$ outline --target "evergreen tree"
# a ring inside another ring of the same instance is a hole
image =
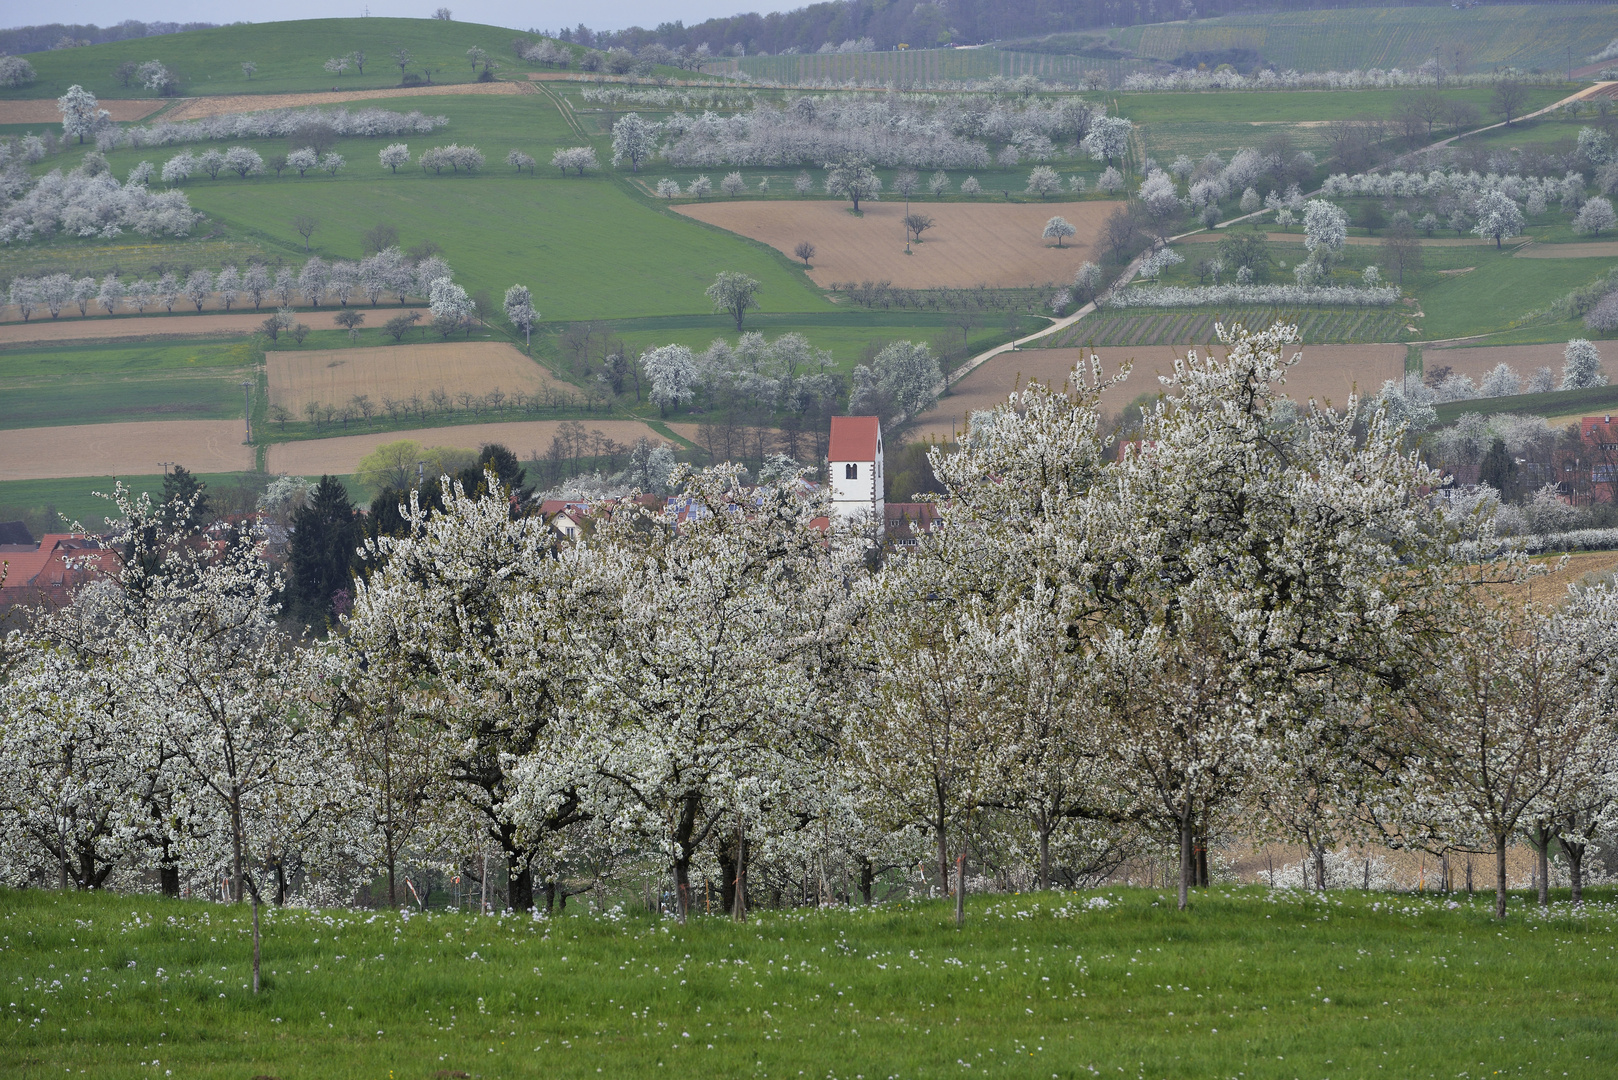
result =
[[[210,499],[205,493],[206,485],[182,466],[176,465],[172,472],[165,476],[163,491],[164,522],[171,525],[181,525],[192,530],[199,529],[209,522],[211,515]]]
[[[1509,453],[1503,440],[1496,437],[1480,464],[1479,482],[1491,486],[1501,494],[1502,499],[1509,499],[1515,487],[1517,464]]]
[[[492,443],[482,446],[477,463],[461,471],[456,477],[468,496],[476,497],[486,492],[487,486],[485,471],[493,471],[509,495],[514,495],[519,506],[527,501],[532,494],[532,488],[524,486],[526,473],[515,453],[501,443]]]
[[[297,620],[319,627],[326,625],[333,612],[333,598],[341,590],[351,590],[351,575],[358,563],[357,550],[363,539],[363,526],[342,483],[333,476],[324,476],[304,507],[295,513],[288,555],[288,609]]]

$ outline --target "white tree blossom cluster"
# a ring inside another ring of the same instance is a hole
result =
[[[1586,339],[1574,339],[1567,342],[1560,379],[1548,365],[1537,368],[1525,379],[1506,362],[1501,362],[1477,380],[1466,374],[1452,371],[1432,385],[1420,380],[1387,380],[1378,398],[1392,411],[1411,420],[1411,426],[1419,430],[1435,423],[1434,405],[1446,402],[1585,389],[1607,385],[1602,358],[1595,344]],[[1506,414],[1491,419],[1487,429],[1480,414],[1468,413],[1440,437],[1443,450],[1453,458],[1474,463],[1493,437],[1503,437],[1510,451],[1519,454],[1527,443],[1545,436],[1544,420],[1529,420]]]
[[[167,184],[181,183],[195,175],[205,174],[216,181],[222,173],[234,173],[240,178],[262,174],[264,167],[263,157],[256,151],[246,146],[233,146],[224,151],[211,148],[199,155],[187,149],[164,162],[159,174],[162,181]],[[149,177],[148,171],[141,174]]]
[[[160,122],[147,126],[128,126],[110,130],[103,150],[214,141],[291,138],[304,129],[317,126],[330,129],[338,137],[394,137],[404,135],[427,135],[449,124],[448,118],[441,115],[428,115],[416,110],[404,113],[377,108],[348,109],[341,107],[326,109],[317,107],[280,109],[257,112],[226,113],[186,122]]]
[[[1209,71],[1182,69],[1163,74],[1136,72],[1127,75],[1119,88],[1126,92],[1211,91],[1216,90],[1292,90],[1297,89],[1358,90],[1434,86],[1491,86],[1501,80],[1502,72],[1459,75],[1435,69],[1429,62],[1416,70],[1386,69],[1356,69],[1345,71],[1300,72],[1263,69],[1247,77],[1233,70]],[[1533,74],[1511,71],[1509,77],[1526,85],[1552,85],[1562,81],[1556,74]]]
[[[35,70],[25,58],[18,56],[0,56],[0,87],[15,89],[31,84],[36,78]]]
[[[984,139],[1010,147],[1019,156],[1043,161],[1059,155],[1058,147],[1083,140],[1099,111],[1079,99],[1009,101],[978,95],[939,98],[935,95],[867,95],[793,96],[778,106],[762,103],[747,111],[724,116],[710,111],[694,117],[679,111],[659,124],[663,156],[673,165],[685,167],[813,165],[860,156],[881,167],[942,168],[986,168],[992,159]]]
[[[228,311],[238,304],[259,310],[266,304],[285,309],[299,302],[316,306],[329,297],[344,306],[364,301],[376,306],[387,293],[402,304],[410,296],[429,298],[435,281],[452,279],[453,273],[446,260],[434,255],[412,262],[396,247],[389,247],[356,263],[311,257],[298,271],[286,266],[273,269],[261,263],[252,263],[244,270],[229,264],[216,271],[195,268],[183,277],[169,270],[156,279],[124,278],[115,272],[98,280],[88,275],[76,279],[65,273],[11,279],[8,298],[27,322],[40,309],[55,318],[76,305],[82,317],[97,309],[110,316],[121,308],[139,313],[160,309],[171,312],[184,298],[199,310],[211,299]]]
[[[1332,306],[1353,307],[1385,307],[1398,303],[1400,290],[1392,286],[1362,287],[1337,285],[1223,284],[1202,286],[1153,286],[1131,285],[1115,290],[1099,302],[1101,306],[1115,308],[1144,307],[1177,307],[1252,304]]]
[[[443,168],[448,167],[455,173],[462,172],[475,173],[485,165],[485,155],[476,147],[451,144],[446,146],[429,148],[421,153],[417,160],[424,172],[430,170],[436,174],[441,174]]]
[[[111,239],[130,231],[149,237],[187,235],[203,215],[192,210],[186,195],[177,191],[151,192],[144,182],[149,172],[123,185],[107,171],[94,172],[82,166],[65,174],[55,169],[34,181],[24,175],[20,184],[6,184],[0,209],[0,244],[22,243],[59,235]]]
[[[755,331],[742,334],[735,343],[717,338],[700,354],[677,344],[650,349],[640,359],[650,385],[649,399],[663,408],[673,407],[701,396],[705,404],[716,411],[738,406],[772,412],[779,410],[800,414],[823,409],[836,399],[842,386],[834,374],[835,363],[829,351],[813,349],[802,335],[792,331],[771,341]]]
[[[1515,173],[1499,174],[1493,172],[1480,175],[1476,170],[1434,169],[1426,172],[1396,170],[1384,173],[1331,174],[1321,186],[1321,196],[1328,198],[1355,196],[1387,198],[1437,198],[1448,196],[1465,201],[1473,201],[1490,192],[1499,192],[1518,202],[1527,202],[1537,190],[1545,200],[1561,199],[1568,185],[1576,184],[1581,193],[1584,187],[1583,175],[1570,171],[1561,177],[1526,177]]]
[[[410,494],[402,533],[367,543],[351,609],[325,641],[293,641],[276,627],[277,585],[248,526],[198,536],[188,507],[119,503],[128,522],[100,552],[112,575],[14,636],[0,699],[0,877],[92,888],[157,874],[168,892],[187,879],[279,901],[292,889],[387,879],[421,866],[466,867],[486,852],[518,911],[567,886],[663,877],[684,919],[703,880],[721,884],[722,908],[738,919],[771,891],[829,903],[849,880],[869,899],[878,878],[953,890],[960,919],[969,866],[992,852],[1027,869],[1036,885],[1101,879],[1132,851],[1178,850],[1181,906],[1203,875],[1198,853],[1210,838],[1279,839],[1305,845],[1322,889],[1331,851],[1379,840],[1438,853],[1490,853],[1504,918],[1506,848],[1525,835],[1543,850],[1559,843],[1575,877],[1584,850],[1613,836],[1618,595],[1603,586],[1578,589],[1560,611],[1514,607],[1477,583],[1525,569],[1510,557],[1480,575],[1455,516],[1432,498],[1440,478],[1401,445],[1384,411],[1279,408],[1294,328],[1222,336],[1228,356],[1183,358],[1116,461],[1100,429],[1101,365],[1081,366],[1065,392],[1034,384],[978,418],[954,454],[933,451],[941,526],[874,570],[864,522],[830,523],[828,494],[779,461],[751,488],[734,465],[668,477],[678,495],[621,502],[572,539],[516,505],[492,464],[474,494],[453,483],[431,511]]]
[[[729,88],[677,88],[655,87],[648,88],[620,85],[606,85],[598,87],[586,87],[579,92],[582,100],[593,105],[628,105],[666,111],[699,109],[706,110],[720,109],[727,110],[741,109],[753,105],[759,97],[755,91]]]

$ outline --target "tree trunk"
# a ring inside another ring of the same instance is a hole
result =
[[[940,888],[942,896],[948,896],[950,889],[950,859],[948,854],[946,840],[946,830],[944,824],[938,824],[935,829],[940,875]]]
[[[243,860],[242,829],[239,792],[233,790],[231,803],[233,862],[234,884],[233,882],[234,900],[239,903],[243,898],[243,883],[242,876]]]
[[[1586,847],[1584,843],[1572,844],[1563,836],[1561,843],[1569,864],[1571,893],[1571,901],[1574,906],[1582,906],[1582,861]]]
[[[863,904],[869,907],[873,902],[874,878],[874,867],[869,857],[862,857],[860,864],[860,890]]]
[[[747,869],[749,852],[746,837],[743,835],[738,838],[738,848],[733,885],[733,896],[731,904],[732,917],[737,922],[745,922],[747,917]]]
[[[1468,853],[1465,866],[1465,884],[1467,893],[1470,899],[1474,894],[1473,867],[1472,855]]]
[[[260,987],[260,958],[261,954],[260,917],[260,903],[256,888],[252,894],[253,916],[253,949],[252,972],[252,990],[255,995],[259,993]]]
[[[177,898],[180,894],[179,868],[171,863],[165,863],[159,867],[160,879],[160,891],[165,897]]]
[[[957,860],[955,911],[956,924],[958,928],[964,927],[964,901],[966,889],[965,883],[966,855],[964,847]]]
[[[738,869],[737,850],[733,844],[721,844],[717,852],[721,881],[721,907],[728,912],[734,911]]]
[[[387,845],[386,859],[387,887],[388,906],[392,909],[397,907],[396,891],[396,859],[392,847],[391,837]]]
[[[1325,869],[1325,862],[1324,858],[1325,852],[1324,845],[1318,844],[1312,846],[1313,862],[1316,890],[1324,892],[1326,888]]]
[[[1544,821],[1537,821],[1533,831],[1537,859],[1538,901],[1542,908],[1549,908],[1548,860],[1548,851],[1552,836],[1552,831]]]
[[[690,904],[689,887],[689,858],[682,855],[674,860],[673,866],[675,883],[676,898],[679,920],[683,925],[687,922]]]
[[[552,913],[555,909],[555,905],[557,889],[554,877],[546,880],[543,887],[543,891],[545,902],[545,909],[547,914]],[[650,910],[650,905],[648,902],[648,907]]]
[[[525,861],[518,865],[516,855],[509,855],[508,860],[508,907],[516,911],[531,911],[534,905],[534,886],[532,865]]]
[[[1178,909],[1184,911],[1188,906],[1188,894],[1191,880],[1194,870],[1194,841],[1191,817],[1187,812],[1180,821],[1180,869],[1178,891]]]
[[[1496,837],[1495,861],[1496,865],[1496,917],[1500,919],[1506,918],[1508,897],[1507,892],[1506,847],[1507,838],[1503,834]]]
[[[1042,810],[1040,817],[1038,841],[1039,851],[1038,890],[1045,891],[1049,889],[1051,880],[1050,861],[1050,839],[1051,825],[1048,811]]]

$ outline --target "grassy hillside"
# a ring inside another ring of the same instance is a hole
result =
[[[1618,6],[1502,5],[1455,10],[1447,7],[1366,8],[1266,13],[1132,27],[1116,32],[1116,41],[1141,56],[1170,60],[1184,53],[1250,49],[1280,68],[1304,71],[1415,67],[1439,52],[1451,55],[1459,47],[1465,59],[1459,66],[1462,73],[1487,72],[1506,66],[1553,72],[1580,65],[1618,35]]]
[[[347,89],[395,86],[401,79],[391,55],[406,48],[414,58],[408,69],[419,74],[430,70],[434,82],[467,82],[477,77],[467,58],[467,49],[479,46],[509,68],[522,67],[509,46],[514,36],[537,41],[537,37],[507,28],[464,22],[397,18],[349,18],[259,23],[143,38],[73,49],[29,54],[39,79],[29,87],[0,91],[1,98],[58,97],[70,84],[79,83],[103,98],[135,98],[156,96],[139,86],[125,88],[113,75],[121,62],[159,60],[179,75],[182,94],[197,95],[329,90],[335,84]],[[362,49],[368,57],[363,75],[352,70],[340,77],[322,70],[326,59]],[[241,71],[242,61],[253,61],[259,68],[250,81]]]
[[[1505,66],[1553,72],[1580,65],[1618,35],[1618,6],[1504,5],[1455,10],[1448,7],[1359,8],[1266,13],[1134,26],[1111,32],[1112,44],[1134,57],[1089,49],[1065,56],[1057,49],[1023,52],[1014,41],[994,48],[906,50],[902,52],[746,57],[711,65],[783,83],[818,81],[908,84],[1030,75],[1050,81],[1076,82],[1085,72],[1104,71],[1114,86],[1133,70],[1150,70],[1185,54],[1249,50],[1283,70],[1315,71],[1418,66],[1440,49],[1446,65],[1469,73],[1488,72]],[[1095,35],[1064,35],[1078,41]]]
[[[291,223],[300,214],[319,218],[312,249],[326,258],[360,258],[362,233],[381,222],[395,225],[406,248],[429,240],[441,247],[469,292],[487,291],[495,297],[514,281],[530,285],[545,320],[698,313],[711,309],[703,291],[721,269],[750,273],[764,284],[759,300],[764,311],[829,311],[834,309],[786,258],[769,248],[663,211],[655,201],[637,195],[609,169],[583,178],[564,178],[546,167],[555,148],[595,141],[603,162],[611,158],[605,137],[588,140],[570,130],[548,95],[525,95],[424,97],[382,104],[447,115],[451,125],[430,136],[409,138],[412,153],[452,142],[479,146],[490,160],[481,174],[430,174],[411,166],[392,174],[378,164],[377,153],[391,139],[343,138],[334,147],[349,163],[335,178],[319,172],[240,178],[225,172],[216,181],[197,176],[183,186],[194,208],[209,215],[215,239],[168,244],[119,243],[63,237],[17,249],[29,270],[71,266],[76,272],[103,273],[114,266],[146,272],[157,263],[215,266],[251,256],[301,264],[305,245]],[[160,164],[180,148],[123,149],[108,156],[113,171],[123,176],[143,158]],[[502,160],[514,146],[541,162],[534,175],[514,173]],[[289,151],[286,140],[248,140],[266,158]],[[75,147],[38,168],[70,168],[84,151]]]
[[[19,1078],[87,1072],[110,1079],[161,1077],[319,1076],[324,1078],[543,1075],[560,1077],[645,1076],[666,1069],[709,1076],[1155,1076],[1588,1075],[1618,1037],[1618,986],[1612,902],[1604,897],[1573,913],[1564,901],[1543,915],[1516,896],[1508,922],[1493,921],[1483,900],[1349,893],[1317,895],[1220,888],[1201,894],[1186,914],[1149,889],[972,899],[963,931],[940,901],[809,913],[757,911],[746,925],[700,916],[688,927],[617,906],[604,914],[580,913],[581,897],[559,918],[484,917],[444,908],[425,914],[265,909],[261,994],[248,991],[251,917],[244,905],[36,891],[2,894],[0,977],[8,985],[3,1054]]]

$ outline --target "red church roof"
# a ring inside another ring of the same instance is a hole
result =
[[[831,422],[828,459],[832,461],[844,461],[863,462],[876,460],[879,437],[879,419],[874,416],[832,417]]]

